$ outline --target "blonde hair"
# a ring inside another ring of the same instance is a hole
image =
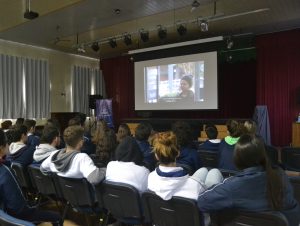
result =
[[[64,133],[63,135],[65,143],[69,146],[73,148],[76,148],[77,144],[83,139],[84,131],[84,130],[81,126],[77,125],[67,127],[64,131]]]
[[[177,140],[176,136],[173,132],[167,131],[169,132],[163,132],[156,134],[153,143],[153,149],[160,163],[167,164],[174,162],[179,154],[179,150],[177,146]]]

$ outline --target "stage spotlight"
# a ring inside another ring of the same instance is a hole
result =
[[[95,52],[99,52],[98,51],[100,48],[98,42],[94,42],[91,47],[91,49],[95,51]]]
[[[109,44],[111,47],[112,48],[116,48],[117,47],[117,43],[115,38],[111,38],[110,40],[109,38]]]
[[[132,44],[132,42],[131,35],[127,33],[125,34],[124,35],[123,42],[124,40],[124,42],[127,46]]]
[[[167,29],[162,27],[161,25],[158,25],[158,35],[161,40],[166,39],[167,35]]]
[[[202,32],[207,32],[208,30],[208,21],[206,20],[200,20],[199,25]]]
[[[177,31],[180,36],[184,36],[187,32],[187,30],[186,25],[181,24],[177,26]]]
[[[227,46],[227,49],[232,49],[232,48],[234,44],[233,40],[229,37],[226,42]]]
[[[140,37],[143,42],[145,42],[149,41],[149,32],[144,30],[145,29],[141,29],[140,32]]]

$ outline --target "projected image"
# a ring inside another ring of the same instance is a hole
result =
[[[158,103],[187,102],[191,103],[200,102],[204,102],[204,91],[203,93],[204,85],[204,61],[199,61],[195,62],[190,62],[174,64],[163,65],[144,67],[144,73],[145,103]]]

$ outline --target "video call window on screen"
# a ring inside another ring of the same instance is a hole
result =
[[[199,102],[204,101],[203,91],[204,85],[204,61],[198,61],[196,62],[190,62],[174,64],[162,65],[145,67],[144,70],[145,91],[145,103],[151,103],[166,102],[170,103],[180,101]]]

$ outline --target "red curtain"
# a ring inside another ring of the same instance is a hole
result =
[[[127,56],[125,57],[120,57],[109,59],[105,59],[100,61],[100,67],[103,72],[105,83],[106,91],[108,98],[113,98],[113,114],[115,125],[119,124],[121,119],[134,117],[134,87],[133,64]]]
[[[291,140],[292,127],[292,123],[296,118],[300,111],[300,107],[299,103],[297,104],[296,97],[297,91],[300,86],[300,30],[292,30],[294,31],[289,31],[259,36],[256,41],[257,51],[257,105],[267,105],[269,114],[272,144],[281,146],[290,144]]]

